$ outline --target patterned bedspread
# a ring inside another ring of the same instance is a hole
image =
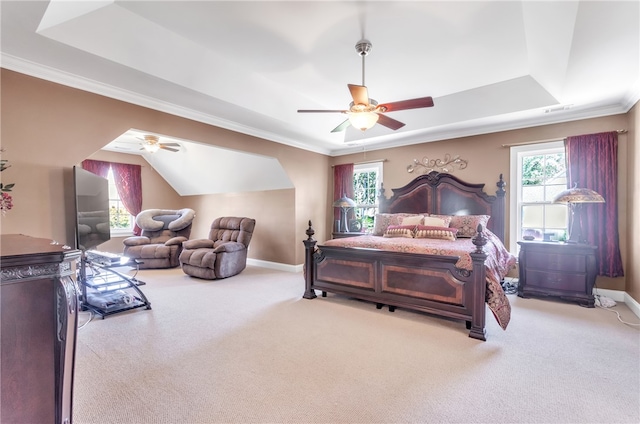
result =
[[[456,267],[467,270],[472,270],[472,260],[469,253],[474,251],[476,247],[469,238],[460,238],[454,241],[420,238],[387,238],[380,236],[365,235],[361,236],[328,240],[322,245],[344,247],[365,248],[421,254],[452,256],[459,256]],[[487,280],[486,301],[495,318],[502,328],[506,329],[510,319],[511,309],[509,301],[501,285],[501,281],[516,262],[516,257],[510,253],[496,235],[485,229],[484,233],[489,242],[484,246],[484,251],[487,256],[485,263]]]

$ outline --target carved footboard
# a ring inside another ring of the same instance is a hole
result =
[[[478,226],[478,235],[472,240],[477,249],[471,254],[473,265],[473,271],[460,269],[455,266],[459,258],[455,256],[439,256],[366,249],[323,246],[316,248],[316,242],[313,238],[314,231],[310,221],[305,242],[305,299],[317,298],[315,290],[321,290],[324,296],[328,292],[337,293],[376,303],[379,309],[382,305],[388,305],[391,311],[398,307],[415,310],[466,321],[470,337],[485,341],[485,313],[486,273],[484,263],[487,256],[482,250],[487,241],[482,232],[482,228]]]

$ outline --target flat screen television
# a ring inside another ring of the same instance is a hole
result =
[[[74,176],[75,201],[76,205],[76,221],[75,236],[76,248],[83,251],[95,249],[99,245],[111,239],[110,229],[109,212],[109,191],[108,180],[83,169],[79,167],[74,166],[73,172]]]

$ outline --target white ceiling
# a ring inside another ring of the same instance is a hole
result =
[[[47,2],[27,1],[1,2],[2,67],[285,144],[334,156],[369,149],[390,147],[627,112],[640,99],[640,1],[357,1],[55,1]],[[407,124],[397,132],[379,125],[363,133],[350,127],[343,133],[329,133],[347,117],[338,113],[298,114],[297,109],[346,109],[351,99],[346,84],[362,84],[362,63],[354,45],[364,37],[374,45],[366,60],[366,81],[370,97],[384,103],[432,95],[435,107],[393,112],[388,115]]]

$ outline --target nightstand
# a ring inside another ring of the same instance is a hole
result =
[[[362,232],[333,232],[332,234],[332,238],[336,239],[341,238],[351,237],[360,236],[366,235],[368,233]]]
[[[531,296],[551,296],[575,302],[586,307],[594,307],[593,287],[595,283],[596,273],[596,254],[597,247],[584,244],[575,244],[551,242],[520,241],[519,266],[519,277],[518,296],[524,298]]]

